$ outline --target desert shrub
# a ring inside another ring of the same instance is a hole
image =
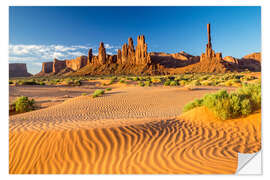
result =
[[[161,83],[163,81],[159,78],[151,78],[151,82],[154,83]]]
[[[215,113],[220,119],[224,120],[232,118],[236,118],[241,116],[245,116],[261,108],[261,85],[259,84],[246,84],[241,88],[240,88],[235,92],[229,94],[226,90],[221,90],[216,93],[210,94],[205,95],[202,99],[191,102],[184,106],[183,111],[185,112],[190,110],[196,107],[204,106],[206,107]]]
[[[166,80],[164,83],[164,86],[169,86],[170,84],[170,80]]]
[[[184,112],[186,112],[196,107],[198,107],[202,106],[202,104],[203,100],[201,99],[195,99],[194,101],[190,102],[184,106],[183,111]]]
[[[193,80],[190,84],[194,86],[198,86],[201,85],[200,81],[198,80]]]
[[[125,83],[125,81],[126,80],[122,79],[118,82],[123,83]]]
[[[134,77],[133,79],[134,81],[138,81],[140,79],[138,77]]]
[[[93,98],[103,95],[105,92],[104,90],[98,89],[99,90],[95,90],[95,92],[93,94]]]
[[[23,81],[19,81],[18,84],[21,85],[39,85],[39,83],[34,80],[21,80]]]
[[[139,86],[144,87],[145,85],[146,84],[142,81],[139,81],[138,84]]]
[[[152,84],[151,83],[150,81],[146,81],[144,82],[145,86],[149,86],[148,87]]]
[[[111,88],[106,88],[106,91],[111,91],[113,89]]]
[[[180,80],[179,83],[181,86],[185,86],[187,83],[187,81],[185,80]]]
[[[110,85],[117,81],[117,77],[113,76],[115,77],[112,77],[110,81],[107,85]]]
[[[177,81],[170,81],[170,86],[178,86],[179,85]]]
[[[200,81],[201,85],[206,86],[211,86],[215,84],[214,82],[209,80],[206,80],[201,82]]]
[[[24,96],[20,96],[22,97],[18,97],[15,102],[15,106],[16,112],[23,113],[21,112],[26,112],[30,111],[34,109],[34,103],[35,103],[34,99],[29,100],[28,97]]]
[[[88,94],[86,93],[81,93],[82,96],[86,96]]]

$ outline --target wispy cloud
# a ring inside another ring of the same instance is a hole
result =
[[[9,44],[9,61],[13,61],[14,62],[18,61],[23,62],[38,62],[51,61],[55,58],[60,59],[73,59],[79,56],[86,55],[88,54],[89,47],[93,49],[93,53],[94,55],[98,55],[97,49],[99,49],[97,47],[93,47],[81,45],[69,45],[71,46],[63,45],[36,45],[32,44],[32,45],[19,44],[15,45],[11,44],[10,46]],[[118,47],[109,44],[105,44],[105,48],[108,50],[106,54],[117,54],[112,52],[117,52]]]
[[[20,44],[16,45],[9,45],[9,60],[12,61],[30,61],[51,60],[54,58],[67,59],[71,59],[85,54],[86,55],[89,48],[91,48],[91,47],[79,45],[66,46],[62,45],[29,45]]]

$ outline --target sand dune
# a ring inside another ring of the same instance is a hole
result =
[[[204,173],[208,174],[233,173],[237,170],[237,152],[251,153],[260,150],[260,112],[243,119],[233,120],[225,122],[217,120],[211,113],[204,109],[194,109],[199,112],[188,112],[179,117],[183,105],[188,101],[214,90],[182,91],[176,88],[143,88],[138,87],[118,89],[100,98],[79,97],[68,100],[61,104],[44,109],[10,117],[9,161],[10,173],[47,173],[52,174],[59,173],[76,174],[74,173],[129,174],[199,174]],[[193,114],[203,114],[201,117]]]

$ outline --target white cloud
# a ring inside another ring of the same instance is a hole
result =
[[[73,45],[69,46],[61,45],[26,45],[22,44],[14,45],[10,44],[12,45],[9,45],[9,60],[12,61],[46,61],[50,60],[52,62],[53,58],[66,59],[72,59],[82,55],[87,55],[88,49],[92,47],[90,47],[81,45]]]
[[[19,44],[15,45],[11,44],[10,46],[9,44],[9,61],[18,62],[38,62],[51,61],[55,58],[62,60],[67,59],[73,59],[79,56],[85,55],[87,56],[89,48],[93,48],[93,53],[96,57],[98,55],[97,51],[97,47],[92,47],[84,45],[68,45],[70,46],[64,45],[34,45],[36,44],[29,45]],[[105,48],[108,49],[107,54],[117,54],[113,52],[117,52],[118,48],[117,46],[113,46],[109,44],[104,44]]]
[[[53,58],[58,58],[56,59],[63,58],[65,55],[63,53],[59,52],[54,52],[53,54]]]
[[[104,44],[104,47],[107,49],[111,49],[115,47],[109,44]]]

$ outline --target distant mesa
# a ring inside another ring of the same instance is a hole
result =
[[[212,49],[211,34],[211,28],[210,24],[207,24],[207,30],[208,40],[205,51],[201,56],[194,56],[183,51],[178,53],[170,54],[163,52],[148,52],[148,46],[146,43],[144,34],[137,37],[137,44],[135,47],[132,38],[128,38],[128,42],[123,44],[121,48],[118,50],[116,55],[109,55],[106,53],[106,49],[103,42],[100,43],[97,56],[93,55],[92,49],[89,49],[88,56],[82,56],[69,60],[60,60],[56,59],[52,62],[43,62],[41,72],[37,74],[37,76],[50,75],[125,75],[157,75],[202,72],[211,73],[213,72],[218,73],[223,73],[229,71],[242,71],[246,70],[255,71],[261,71],[261,53],[255,53],[245,56],[240,59],[235,58],[231,56],[222,57],[222,53],[217,53]]]
[[[28,73],[26,64],[24,63],[9,63],[9,77],[28,77],[33,75],[29,73]]]

